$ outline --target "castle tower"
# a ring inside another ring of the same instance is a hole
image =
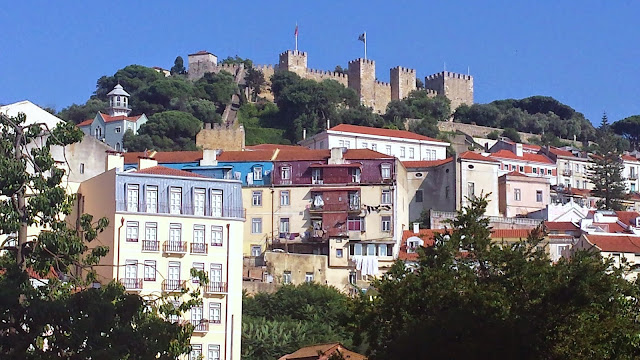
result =
[[[217,56],[207,51],[204,50],[188,55],[188,78],[191,80],[196,80],[202,77],[205,73],[210,72],[215,72],[217,65]]]
[[[373,60],[359,58],[348,63],[348,87],[355,90],[360,99],[361,104],[370,107],[375,108],[375,90],[374,88],[376,80],[375,71],[375,63]]]
[[[454,112],[458,106],[462,104],[473,105],[473,76],[443,71],[442,72],[425,77],[425,89],[433,90],[439,95],[445,95],[451,102],[451,111]]]
[[[128,116],[131,111],[128,102],[130,95],[124,90],[122,86],[118,83],[107,95],[109,99],[109,107],[107,110],[108,114],[112,116]]]
[[[399,66],[390,69],[391,100],[399,100],[404,98],[408,96],[411,91],[416,90],[416,73],[415,69],[410,69]]]
[[[307,53],[302,51],[294,50],[287,50],[279,55],[279,63],[278,68],[281,70],[287,70],[295,73],[304,78],[307,68]]]

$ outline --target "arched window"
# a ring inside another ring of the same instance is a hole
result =
[[[117,144],[116,142],[115,149],[117,151],[121,151],[121,146],[119,142]]]
[[[97,129],[94,129],[94,134],[97,139],[99,136],[99,128],[95,128]]]

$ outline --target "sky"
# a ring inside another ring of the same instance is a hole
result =
[[[500,99],[544,95],[553,97],[575,109],[597,124],[605,110],[611,122],[640,112],[640,28],[637,21],[640,10],[640,2],[629,0],[603,1],[582,0],[494,1],[374,1],[213,1],[70,1],[12,1],[0,7],[0,105],[26,99],[59,110],[74,103],[83,104],[95,90],[96,79],[131,64],[169,68],[178,54],[186,60],[189,53],[206,50],[221,58],[238,55],[260,64],[276,64],[280,53],[294,47],[294,28],[299,25],[299,50],[308,52],[308,67],[332,71],[336,65],[347,66],[348,61],[363,56],[363,43],[356,39],[366,30],[368,58],[375,60],[378,80],[389,81],[389,68],[399,65],[416,69],[419,78],[444,70],[471,74],[474,78],[474,102],[485,103]]]

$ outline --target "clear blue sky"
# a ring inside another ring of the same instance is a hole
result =
[[[309,67],[328,70],[363,55],[362,43],[356,39],[365,30],[368,38],[368,57],[375,60],[379,79],[388,82],[390,67],[400,65],[417,69],[418,77],[441,71],[446,62],[446,70],[466,73],[468,67],[475,79],[475,102],[484,103],[498,99],[545,95],[552,96],[582,112],[596,124],[605,110],[612,121],[640,113],[640,28],[638,21],[640,2],[629,0],[603,1],[490,1],[242,1],[59,1],[11,1],[0,7],[0,105],[24,99],[59,110],[73,103],[84,103],[94,90],[97,79],[130,64],[171,67],[176,56],[206,49],[222,58],[235,55],[251,58],[258,64],[276,63],[279,52],[293,48],[295,22],[299,24],[299,48],[309,53]]]

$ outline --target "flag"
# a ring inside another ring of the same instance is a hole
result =
[[[367,32],[363,33],[360,36],[359,34],[358,40],[361,41],[366,42],[366,33]]]
[[[297,23],[295,28],[294,35],[295,36],[297,37],[298,35],[298,27]]]

